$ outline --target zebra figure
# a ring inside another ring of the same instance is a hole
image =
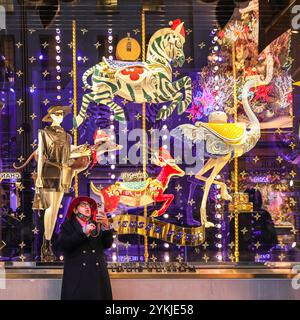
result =
[[[192,92],[192,82],[190,77],[185,76],[178,80],[172,82],[172,62],[174,67],[182,67],[185,61],[185,57],[183,47],[185,40],[185,31],[183,23],[179,18],[170,23],[170,28],[163,28],[154,33],[149,42],[146,59],[146,62],[128,62],[108,60],[104,57],[102,61],[85,72],[82,79],[86,89],[90,89],[92,91],[83,95],[82,104],[80,111],[77,117],[73,119],[73,124],[76,129],[85,119],[88,106],[91,101],[98,105],[102,104],[107,106],[113,111],[115,120],[122,122],[126,122],[124,111],[113,99],[117,95],[129,101],[137,103],[165,103],[171,101],[169,106],[163,106],[157,114],[156,120],[164,120],[170,116],[177,106],[177,114],[182,114],[191,102]],[[92,85],[87,84],[87,78],[92,75]],[[180,92],[184,88],[184,93]]]

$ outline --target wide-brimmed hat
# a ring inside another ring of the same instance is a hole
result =
[[[45,122],[51,122],[53,121],[50,115],[58,111],[63,111],[64,115],[65,116],[71,113],[72,108],[69,106],[52,106],[47,110],[47,114],[43,117],[42,121]]]
[[[96,217],[95,216],[97,212],[97,204],[95,200],[89,197],[85,196],[79,196],[81,197],[74,198],[71,202],[69,206],[67,214],[67,218],[70,219],[74,213],[74,209],[82,202],[84,201],[89,203],[91,207],[92,217]]]

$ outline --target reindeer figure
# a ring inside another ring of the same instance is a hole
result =
[[[157,217],[164,214],[174,199],[174,194],[164,194],[164,192],[168,186],[170,180],[173,176],[177,176],[181,177],[185,175],[184,171],[176,165],[175,161],[166,149],[162,148],[161,147],[159,156],[154,154],[154,163],[163,168],[156,179],[150,178],[144,181],[138,182],[117,182],[113,185],[111,185],[101,190],[99,189],[92,183],[91,184],[92,191],[100,197],[101,201],[104,205],[104,213],[113,212],[117,210],[119,203],[132,207],[138,207],[148,205],[155,202],[162,202],[163,204],[159,210],[155,210],[151,215],[153,217]]]

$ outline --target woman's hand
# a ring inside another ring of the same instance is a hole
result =
[[[99,210],[96,216],[96,221],[103,225],[107,231],[110,227],[109,222],[107,216],[104,212],[99,212]]]

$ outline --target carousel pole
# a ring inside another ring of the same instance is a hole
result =
[[[236,67],[235,63],[236,59],[236,51],[235,44],[233,41],[232,48],[232,55],[233,77],[233,85],[234,107],[234,122],[236,123],[238,120],[238,108],[237,87],[236,82],[237,78],[236,73]],[[235,240],[235,252],[234,254],[236,263],[237,262],[239,262],[239,213],[237,205],[235,202],[234,207],[234,218]],[[234,159],[234,190],[235,194],[237,194],[239,190],[238,171],[238,159],[236,156]]]
[[[72,47],[73,65],[72,69],[73,73],[73,109],[74,117],[78,116],[77,115],[77,59],[76,54],[77,56],[76,47],[76,22],[74,19],[72,22]],[[75,197],[78,197],[79,193],[78,173],[76,171],[75,174],[75,178],[74,176],[75,182],[74,186],[75,192]],[[74,145],[77,146],[78,140],[78,133],[77,128],[73,128]]]
[[[143,145],[143,172],[144,180],[148,179],[147,178],[147,148],[146,143],[147,145],[146,126],[146,104],[147,103],[143,102],[142,107],[142,116],[143,142],[142,147]],[[142,61],[145,62],[146,58],[146,40],[145,19],[145,11],[143,8],[142,13]],[[146,264],[148,261],[149,256],[148,249],[148,239],[147,235],[144,235],[144,257]],[[147,207],[145,204],[144,209],[144,218],[146,222],[147,216]]]

